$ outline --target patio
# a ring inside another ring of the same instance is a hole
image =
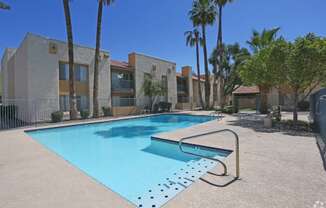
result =
[[[280,131],[265,132],[246,126],[235,117],[226,115],[222,121],[213,121],[173,132],[156,135],[156,137],[176,141],[182,137],[218,129],[228,128],[238,132],[240,139],[240,179],[226,187],[215,187],[201,180],[198,181],[164,205],[165,208],[175,207],[182,208],[247,207],[312,207],[318,201],[326,202],[326,175],[315,139],[314,135],[295,135]],[[60,157],[44,148],[25,134],[23,129],[12,130],[0,132],[0,206],[5,208],[14,207],[68,207],[134,207],[133,205],[68,163]],[[234,149],[234,140],[227,134],[209,136],[192,140],[193,143],[229,149]],[[222,184],[232,179],[234,172],[234,153],[226,160],[230,175],[226,177],[216,177],[207,174],[203,178],[215,184]],[[187,112],[195,114],[209,114],[209,112]],[[221,171],[217,167],[214,172]]]

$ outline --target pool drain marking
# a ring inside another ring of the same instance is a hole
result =
[[[165,179],[162,183],[158,183],[155,187],[148,187],[151,192],[144,193],[144,196],[139,196],[136,204],[140,207],[145,208],[149,208],[153,207],[158,208],[160,207],[168,201],[179,193],[184,190],[208,171],[214,167],[217,163],[215,162],[211,163],[211,161],[202,159],[199,161],[191,161],[187,163],[187,165],[176,172],[172,172],[172,176]]]
[[[193,182],[195,181],[185,177],[183,178],[189,181]]]

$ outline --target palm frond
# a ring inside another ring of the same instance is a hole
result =
[[[115,0],[99,0],[97,1],[102,1],[103,5],[109,6],[110,5],[115,2],[113,1]]]
[[[10,10],[10,6],[2,2],[0,2],[0,9],[9,10]]]
[[[193,3],[192,9],[190,10],[188,14],[190,19],[193,23],[194,26],[205,25],[210,25],[214,23],[215,22],[216,14],[216,7],[214,3],[210,0],[195,0]]]

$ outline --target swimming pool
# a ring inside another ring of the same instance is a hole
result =
[[[151,139],[152,136],[161,132],[165,132],[187,127],[212,120],[215,117],[205,116],[196,116],[169,114],[167,115],[162,115],[92,124],[32,131],[27,132],[31,137],[75,166],[93,178],[139,207],[159,207],[188,186],[208,170],[214,167],[215,163],[207,160],[185,154],[179,151],[177,143],[167,142],[161,140]],[[218,151],[214,149],[206,148],[200,148],[188,145],[187,150],[218,158],[226,157],[230,152],[226,151]]]

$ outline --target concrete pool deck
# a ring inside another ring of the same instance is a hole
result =
[[[191,186],[164,205],[163,208],[197,208],[238,207],[313,207],[316,201],[326,202],[326,173],[314,137],[310,135],[296,135],[286,132],[266,132],[256,128],[250,128],[239,122],[236,117],[226,116],[221,122],[212,121],[169,133],[163,133],[155,136],[162,138],[176,141],[182,137],[218,129],[229,128],[237,132],[240,137],[240,175],[241,179],[226,187],[215,187],[201,180],[196,181]],[[82,172],[54,153],[46,149],[24,133],[27,128],[4,131],[0,132],[0,207],[6,208],[17,207],[37,208],[50,207],[65,207],[69,208],[92,207],[100,207],[127,208],[135,206]],[[192,140],[193,143],[215,147],[233,149],[234,141],[228,134],[208,136]],[[224,177],[214,177],[207,174],[203,178],[220,185],[232,179],[234,172],[234,153],[226,159],[230,176]],[[206,114],[209,112],[190,112],[194,114]],[[218,172],[220,167],[217,167],[214,171]],[[61,126],[61,123],[54,126]]]

